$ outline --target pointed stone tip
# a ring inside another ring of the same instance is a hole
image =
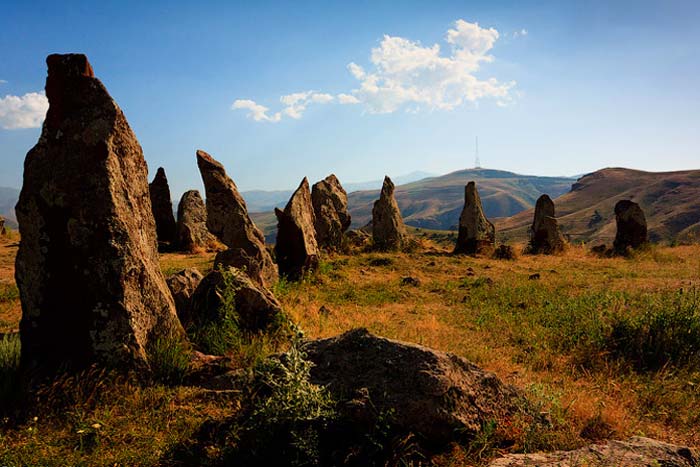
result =
[[[49,76],[65,78],[75,77],[79,76],[94,77],[94,73],[91,65],[86,55],[82,54],[52,54],[47,57],[46,61],[48,68],[48,72]]]
[[[213,169],[224,170],[223,165],[212,157],[211,155],[204,151],[197,149],[196,154],[197,162],[200,169],[205,168],[209,169]]]
[[[160,167],[157,169],[156,176],[160,176],[165,177],[165,171],[163,167]]]

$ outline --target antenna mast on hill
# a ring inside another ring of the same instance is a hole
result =
[[[479,136],[476,136],[475,155],[475,167],[476,169],[480,169],[481,167],[479,154],[478,137]]]

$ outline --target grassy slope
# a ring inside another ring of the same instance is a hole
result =
[[[507,381],[527,390],[554,422],[555,433],[546,439],[534,440],[532,447],[567,448],[587,442],[578,435],[584,426],[608,424],[616,437],[643,434],[674,442],[700,445],[700,374],[695,370],[671,365],[659,371],[638,373],[593,348],[600,326],[614,315],[641,316],[651,307],[673,309],[678,290],[683,289],[686,297],[695,297],[696,314],[700,279],[700,246],[653,249],[633,259],[598,259],[575,247],[560,257],[522,257],[513,262],[446,255],[450,245],[437,246],[426,240],[424,249],[408,254],[361,254],[326,258],[317,275],[300,284],[281,283],[275,291],[294,320],[313,338],[333,335],[361,325],[381,335],[419,343],[467,357]],[[68,413],[53,414],[43,409],[17,426],[0,425],[0,465],[153,465],[173,445],[190,438],[198,425],[208,419],[218,419],[239,409],[234,395],[222,395],[196,389],[155,387],[142,389],[112,383],[96,392],[109,396],[74,406]],[[163,270],[173,271],[191,264],[206,268],[212,256],[163,255]],[[16,321],[17,298],[3,298],[0,320]],[[464,453],[457,450],[443,458],[444,465],[459,465]],[[408,274],[421,280],[421,286],[401,286],[400,279]],[[373,266],[372,259],[389,257],[389,266]],[[332,311],[327,315],[317,312],[323,304]],[[532,273],[540,273],[541,280],[528,280]],[[4,255],[2,266],[7,266],[9,255]]]

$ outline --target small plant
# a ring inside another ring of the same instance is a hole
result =
[[[9,334],[0,338],[0,412],[11,408],[14,403],[21,395],[21,391],[19,383],[19,371],[21,346],[20,339],[18,334]]]
[[[151,369],[151,377],[157,382],[168,385],[174,385],[182,383],[189,370],[190,364],[191,352],[188,343],[183,339],[175,337],[158,337],[151,345],[149,356],[149,361]]]

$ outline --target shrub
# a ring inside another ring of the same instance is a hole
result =
[[[494,259],[509,260],[516,260],[516,255],[515,250],[509,245],[501,244],[494,250],[493,257]]]
[[[21,395],[19,372],[21,344],[20,339],[18,334],[8,334],[0,338],[0,411],[4,411],[11,408]]]
[[[158,337],[151,345],[149,352],[149,360],[151,371],[151,377],[157,382],[168,385],[174,385],[182,383],[190,368],[191,351],[187,342],[183,339],[176,337]]]

